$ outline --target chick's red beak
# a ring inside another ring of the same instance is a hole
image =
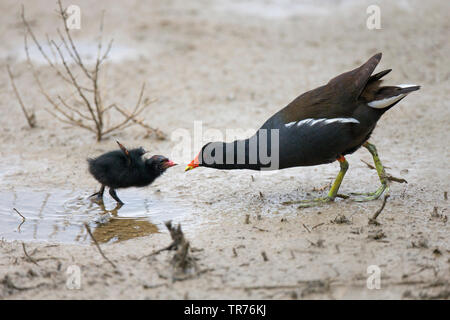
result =
[[[185,172],[193,169],[199,166],[199,154],[197,154],[197,156],[186,166],[185,171]]]
[[[170,160],[169,160],[165,162],[164,161],[163,167],[166,169],[174,166],[177,165],[177,164]]]

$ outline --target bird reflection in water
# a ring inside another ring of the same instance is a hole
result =
[[[114,209],[110,210],[106,209],[103,201],[97,201],[98,204],[103,212],[101,220],[97,221],[92,233],[94,238],[100,243],[117,242],[145,236],[158,232],[158,229],[156,225],[150,222],[143,217],[139,218],[119,217],[118,212],[122,206],[119,202]]]

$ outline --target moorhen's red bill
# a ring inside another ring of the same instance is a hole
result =
[[[381,59],[382,53],[377,53],[360,67],[331,79],[327,84],[302,94],[266,121],[255,135],[245,140],[237,140],[229,143],[219,142],[211,142],[203,146],[199,153],[185,169],[187,171],[200,166],[221,169],[234,169],[271,170],[302,166],[310,166],[330,163],[337,160],[340,164],[341,170],[326,198],[312,200],[323,202],[333,201],[338,194],[338,190],[349,164],[344,156],[352,153],[362,146],[366,147],[372,155],[382,184],[378,190],[362,200],[377,199],[388,187],[388,182],[374,145],[370,144],[368,140],[381,116],[411,92],[418,90],[421,86],[413,85],[381,86],[381,78],[391,71],[390,69],[371,75]],[[307,202],[304,206],[310,206]]]
[[[145,160],[143,156],[146,152],[142,147],[134,149],[128,150],[121,144],[117,140],[120,150],[110,151],[94,159],[88,158],[89,168],[89,172],[93,175],[95,179],[101,183],[101,190],[90,197],[96,196],[98,201],[102,200],[105,187],[109,187],[109,194],[120,204],[124,204],[117,196],[115,189],[133,187],[143,187],[149,185],[157,178],[164,173],[167,168],[177,165],[166,157],[159,155],[155,155],[150,158]]]

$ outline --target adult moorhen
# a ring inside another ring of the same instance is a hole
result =
[[[382,185],[367,197],[358,200],[362,201],[376,199],[388,188],[388,181],[374,145],[367,142],[381,116],[411,92],[418,90],[421,86],[413,85],[381,86],[381,78],[391,71],[390,69],[371,75],[380,61],[382,54],[378,53],[360,67],[331,79],[327,84],[302,94],[281,110],[268,119],[256,133],[248,139],[234,141],[229,143],[219,142],[211,142],[203,146],[198,155],[190,162],[185,171],[201,166],[219,169],[237,169],[270,170],[302,166],[310,166],[330,163],[336,160],[340,163],[340,171],[327,196],[304,203],[302,206],[309,206],[313,203],[334,201],[349,165],[344,156],[353,153],[363,145],[371,153]]]
[[[146,152],[142,147],[130,150],[127,150],[122,144],[117,141],[120,150],[110,151],[94,159],[88,158],[89,168],[89,172],[93,175],[95,179],[101,183],[100,191],[90,196],[91,197],[96,196],[98,201],[102,201],[105,186],[109,187],[109,193],[120,205],[124,203],[117,196],[115,189],[133,187],[143,187],[149,185],[157,178],[164,173],[167,168],[177,165],[166,157],[159,155],[155,155],[145,161],[142,157]]]

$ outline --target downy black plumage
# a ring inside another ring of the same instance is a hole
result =
[[[134,149],[128,150],[118,142],[117,142],[121,149],[108,152],[96,158],[88,158],[89,171],[94,177],[102,185],[100,191],[90,196],[97,196],[97,200],[103,199],[103,194],[105,187],[109,187],[109,194],[120,204],[124,204],[117,196],[115,189],[133,187],[143,187],[149,185],[157,178],[164,173],[166,169],[175,165],[177,165],[165,157],[160,155],[155,155],[150,158],[145,160],[143,156],[146,152],[142,147]]]

